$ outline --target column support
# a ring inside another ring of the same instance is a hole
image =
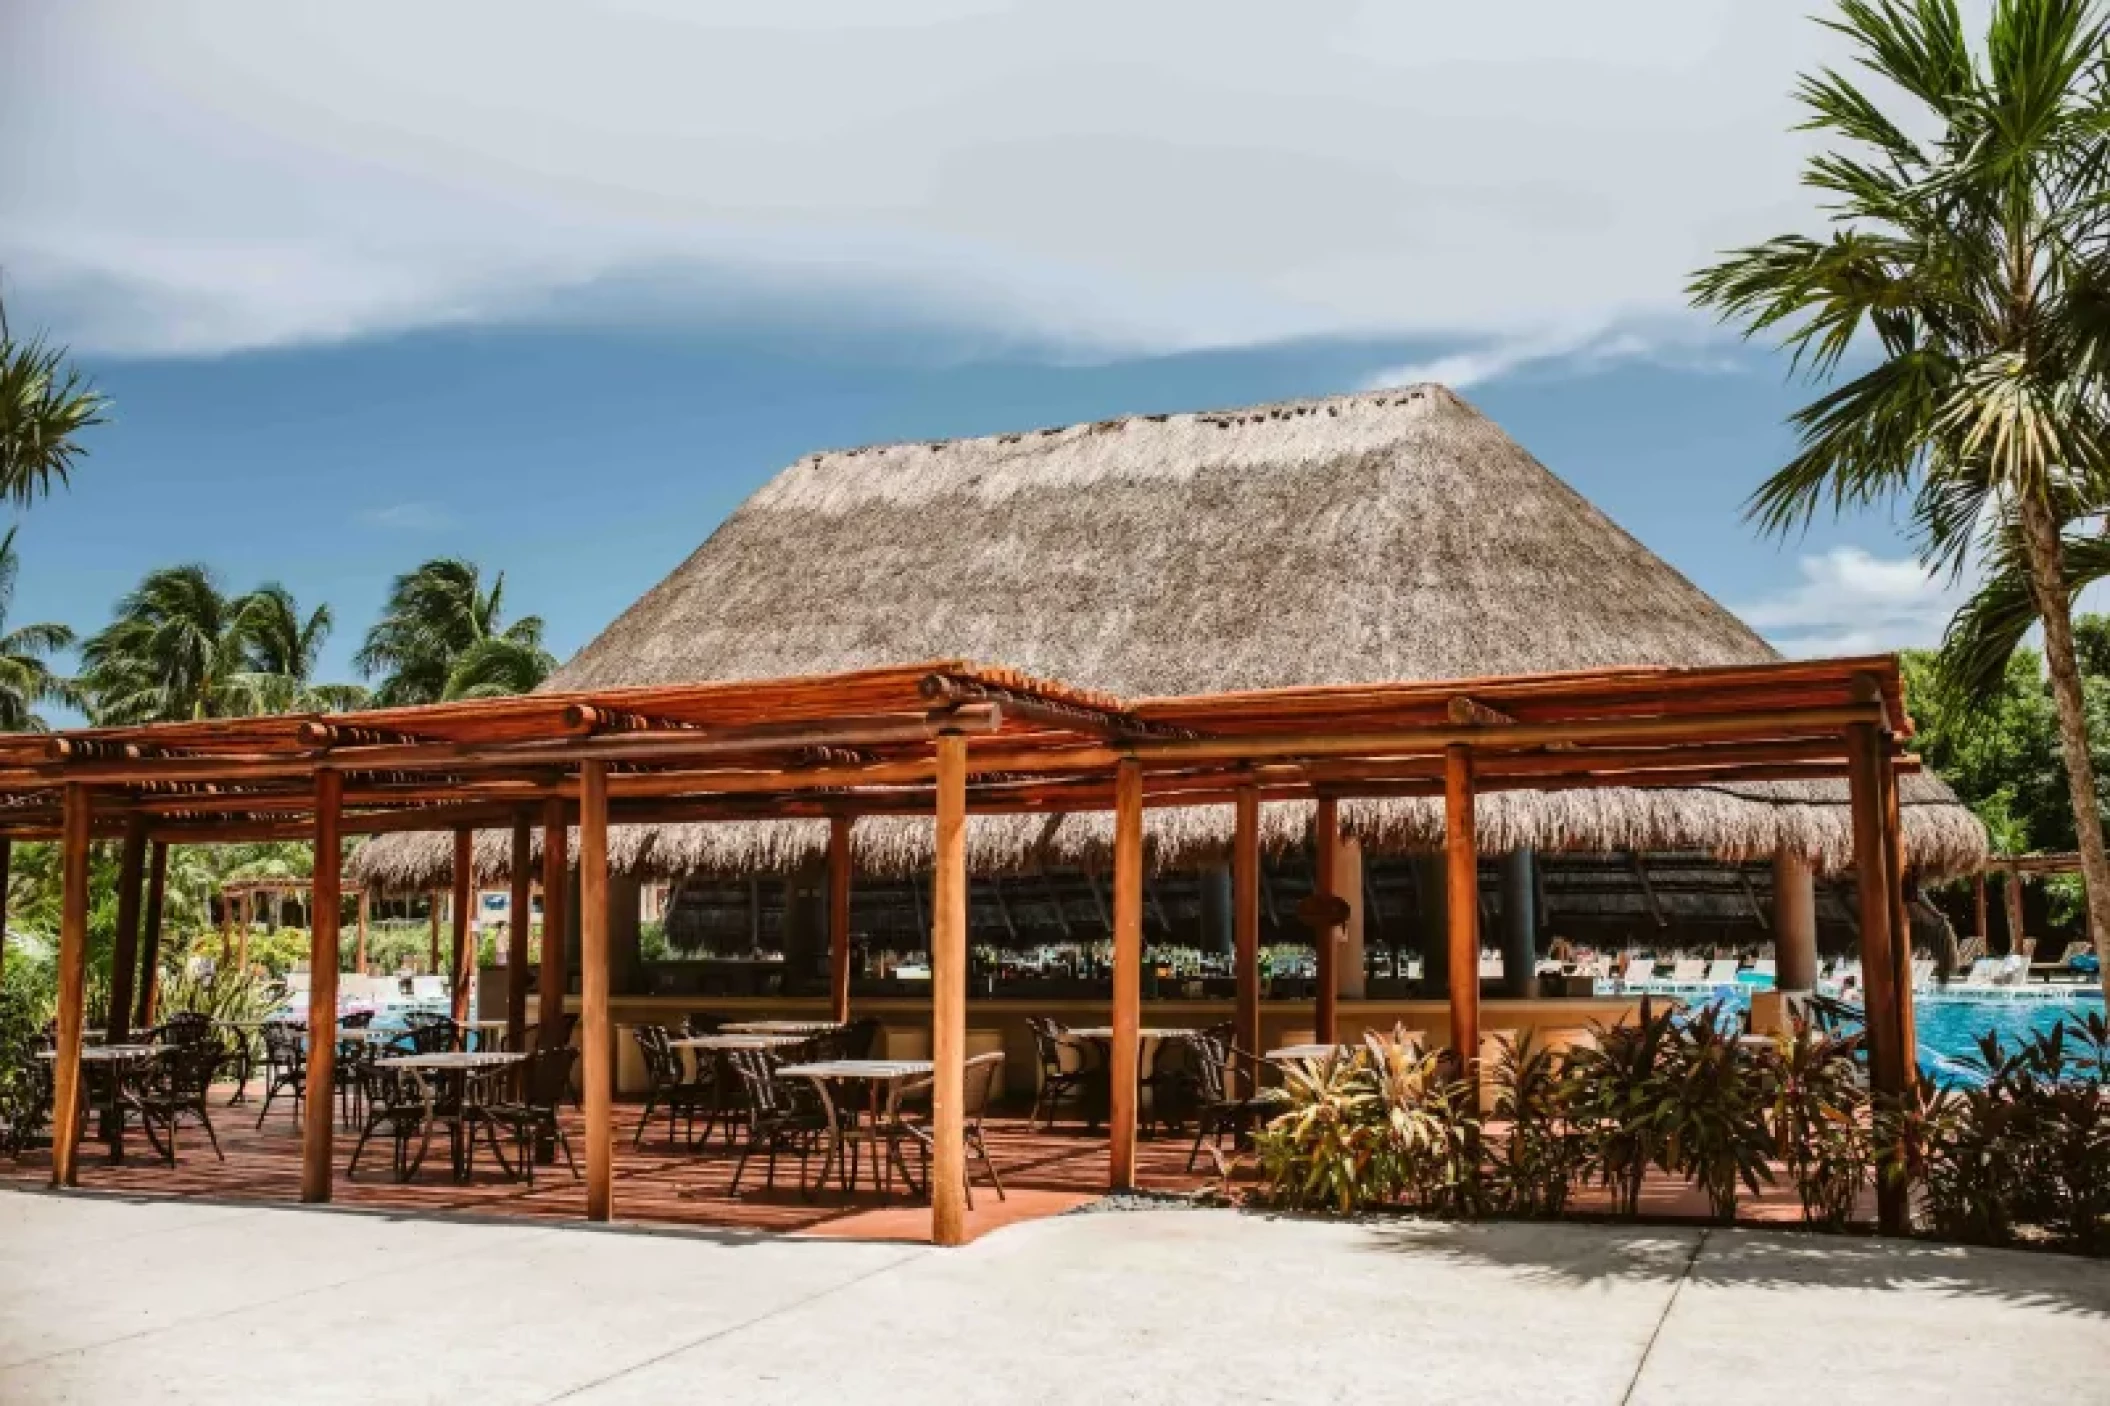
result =
[[[12,852],[12,839],[0,836],[0,974],[5,972],[6,908],[9,889]]]
[[[2024,910],[2023,874],[2017,869],[2011,869],[2006,872],[2003,896],[2008,928],[2008,950],[2010,954],[2019,954],[2022,950],[2025,923]]]
[[[1815,991],[1818,970],[1816,896],[1813,867],[1806,856],[1782,850],[1773,857],[1773,920],[1777,989],[1789,996],[1807,996]]]
[[[362,886],[358,893],[356,901],[356,944],[355,971],[362,976],[368,975],[369,956],[370,891]]]
[[[586,1209],[589,1220],[604,1222],[612,1218],[612,1134],[613,1052],[608,1003],[610,987],[607,843],[607,763],[587,760],[579,768],[579,810],[580,856],[579,876],[582,1007],[581,1038],[584,1055],[583,1097],[586,1151]]]
[[[467,828],[454,831],[454,846],[451,901],[450,1009],[452,1018],[459,1026],[470,1019],[470,990],[475,964],[475,949],[472,937],[474,898],[474,832]]]
[[[850,918],[853,865],[851,846],[853,819],[845,814],[831,817],[827,868],[828,902],[827,930],[829,939],[831,1019],[839,1023],[847,1023],[850,1017],[850,985],[852,958]]]
[[[1110,1187],[1119,1191],[1135,1186],[1137,1123],[1140,1076],[1140,1001],[1143,946],[1142,923],[1143,860],[1143,787],[1141,763],[1127,758],[1117,763],[1115,782],[1112,1009],[1109,1076]]]
[[[1450,1042],[1457,1076],[1473,1088],[1468,1107],[1478,1108],[1480,1020],[1478,863],[1472,753],[1466,746],[1452,744],[1445,753],[1445,834]]]
[[[968,884],[966,868],[966,738],[951,733],[936,739],[935,857],[932,908],[932,1042],[933,1076],[931,1188],[933,1244],[954,1247],[966,1242],[964,1111],[965,1018],[968,952]]]
[[[1500,894],[1501,945],[1503,957],[1503,995],[1518,999],[1536,999],[1539,993],[1536,970],[1537,948],[1536,856],[1529,848],[1519,848],[1502,855]]]
[[[533,869],[531,812],[522,809],[514,819],[509,869],[510,893],[507,963],[507,1050],[524,1051],[527,1022],[527,982],[532,911]]]
[[[152,1028],[158,1012],[158,985],[169,851],[166,841],[155,840],[150,844],[146,896],[143,914],[139,980],[134,1028],[142,1030]]]
[[[1329,1045],[1337,1040],[1338,979],[1337,974],[1340,936],[1334,925],[1322,921],[1313,923],[1316,963],[1315,1042]],[[1338,896],[1340,834],[1338,800],[1324,795],[1315,802],[1313,830],[1315,895]]]
[[[136,993],[140,925],[147,846],[148,842],[143,816],[127,817],[121,845],[118,884],[118,900],[108,993],[110,1005],[105,1024],[106,1041],[115,1045],[129,1042],[132,1008]]]
[[[1259,801],[1257,787],[1240,786],[1235,798],[1232,876],[1235,992],[1234,1043],[1244,1052],[1240,1064],[1245,1095],[1257,1093],[1259,1076],[1257,1061],[1261,1052],[1259,951],[1260,901]]]
[[[75,1187],[82,1092],[80,1054],[83,1038],[89,905],[91,794],[83,784],[69,781],[63,788],[61,855],[62,880],[60,937],[57,964],[57,1041],[54,1059],[54,1092],[51,1131],[52,1156],[51,1185],[55,1188]]]
[[[1895,994],[1882,780],[1883,748],[1874,724],[1855,724],[1848,729],[1850,784],[1864,996],[1864,1022],[1869,1047],[1872,1090],[1880,1102],[1895,1101],[1904,1090]],[[1906,1187],[1878,1178],[1879,1229],[1886,1235],[1902,1235],[1909,1229],[1909,1202]]]
[[[1879,734],[1879,775],[1882,781],[1884,850],[1886,871],[1886,893],[1892,938],[1892,986],[1895,1006],[1901,1079],[1907,1089],[1915,1083],[1918,1075],[1916,1028],[1912,974],[1913,951],[1912,936],[1904,889],[1906,860],[1903,847],[1901,807],[1894,743],[1888,733]]]
[[[543,1046],[562,1028],[567,981],[566,962],[567,934],[567,890],[569,863],[569,833],[564,801],[554,797],[545,802],[543,818],[542,888],[543,896],[543,924],[539,973],[538,1048]]]
[[[342,773],[326,769],[317,772],[311,891],[311,940],[305,1111],[302,1126],[302,1165],[300,1199],[305,1203],[327,1203],[332,1197],[336,1038],[341,905],[341,837]]]

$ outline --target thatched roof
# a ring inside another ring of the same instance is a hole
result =
[[[1232,411],[1144,416],[1034,432],[813,454],[791,465],[734,512],[692,556],[549,679],[550,690],[810,674],[939,657],[979,657],[1134,698],[1293,685],[1442,679],[1642,664],[1701,665],[1767,662],[1777,654],[1749,628],[1605,516],[1451,390],[1434,385]],[[1848,863],[1850,835],[1842,782],[1637,791],[1508,792],[1479,800],[1485,849],[1698,849],[1738,857],[1796,848],[1830,871]],[[611,841],[617,866],[661,873],[784,868],[824,852],[824,822],[788,821],[618,828]],[[1051,855],[1090,858],[1110,842],[1110,815],[976,817],[969,858],[980,867],[1030,866]],[[1944,875],[1976,867],[1985,854],[1985,832],[1936,780],[1914,777],[1904,787],[1906,843],[1917,865]],[[1440,801],[1400,800],[1344,805],[1344,823],[1380,849],[1432,847],[1440,839]],[[407,887],[439,881],[452,859],[444,837],[392,836],[367,845],[356,867],[370,881]],[[1228,807],[1151,812],[1152,853],[1161,865],[1214,857],[1230,835]],[[928,821],[878,818],[859,822],[856,852],[865,868],[900,871],[928,861]],[[1264,839],[1281,848],[1304,836],[1308,805],[1267,806]],[[494,833],[479,845],[479,866],[502,872],[509,844]]]

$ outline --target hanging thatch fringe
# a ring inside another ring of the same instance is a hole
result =
[[[1497,792],[1476,799],[1477,835],[1483,855],[1525,848],[1551,852],[1705,852],[1729,861],[1761,859],[1782,850],[1807,856],[1821,874],[1843,873],[1853,865],[1850,813],[1841,801],[1817,798],[1844,785],[1755,783],[1730,787]],[[612,827],[611,867],[649,877],[789,872],[823,860],[828,846],[827,821],[799,819]],[[977,872],[1018,872],[1053,864],[1097,866],[1110,862],[1113,825],[1110,811],[1055,815],[971,815],[968,830],[969,865]],[[1902,786],[1905,849],[1915,872],[1928,882],[1976,871],[1988,857],[1986,834],[1981,824],[1931,777],[1907,776]],[[362,846],[350,865],[360,881],[390,892],[441,887],[451,881],[452,845],[444,835],[399,834],[379,837]],[[1434,852],[1442,847],[1441,798],[1344,801],[1341,823],[1374,853]],[[1146,812],[1146,850],[1158,868],[1191,868],[1227,858],[1233,825],[1231,806],[1166,808]],[[931,821],[920,817],[885,816],[861,818],[853,831],[853,854],[860,873],[894,876],[927,871],[932,857]],[[1262,806],[1263,849],[1278,854],[1306,842],[1310,823],[1309,802],[1282,802]],[[478,882],[503,883],[511,856],[508,831],[479,832],[475,851]]]

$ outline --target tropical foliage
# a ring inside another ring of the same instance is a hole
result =
[[[65,484],[77,459],[85,452],[80,441],[81,432],[104,421],[107,403],[68,362],[65,349],[47,344],[40,336],[19,342],[10,330],[4,304],[0,304],[0,496],[22,507],[49,492],[54,482]]]
[[[36,623],[7,628],[19,571],[19,559],[15,547],[17,527],[11,527],[0,539],[0,731],[46,730],[45,720],[34,710],[46,703],[71,704],[78,700],[71,683],[53,671],[49,657],[72,646],[75,636],[70,628],[57,623]]]
[[[1957,570],[1978,550],[2005,564],[2009,620],[2020,584],[2044,633],[2045,657],[2097,944],[2110,943],[2110,856],[2103,839],[2083,686],[2073,636],[2066,530],[2110,501],[2110,433],[2104,377],[2110,366],[2110,272],[2100,256],[2110,229],[2110,83],[2104,15],[2094,0],[1995,0],[1982,41],[1968,33],[1955,0],[1843,0],[1830,26],[1846,38],[1872,85],[1828,69],[1804,78],[1797,94],[1826,148],[1808,162],[1804,182],[1830,200],[1828,236],[1787,235],[1735,252],[1693,279],[1693,298],[1754,333],[1777,332],[1799,363],[1830,386],[1795,417],[1801,449],[1752,496],[1750,514],[1768,532],[1794,531],[1818,514],[1909,500],[1925,561]]]
[[[381,677],[373,695],[379,704],[391,706],[526,692],[536,686],[556,665],[542,644],[543,621],[535,615],[504,623],[504,573],[498,573],[486,590],[477,565],[455,557],[431,560],[394,581],[382,617],[367,634],[354,662],[366,677]]]
[[[333,621],[327,605],[303,615],[288,590],[272,583],[244,595],[228,595],[206,566],[189,564],[152,571],[118,603],[114,621],[83,644],[80,686],[95,721],[106,724],[138,723],[352,706],[364,701],[363,691],[348,685],[319,685],[311,677]]]
[[[1658,1173],[1698,1187],[1718,1220],[1733,1220],[1740,1196],[1783,1176],[1795,1186],[1808,1226],[1839,1231],[1853,1222],[1878,1174],[1906,1181],[1936,1234],[1994,1245],[2017,1239],[2022,1230],[2086,1251],[2110,1250],[2110,1023],[2097,1013],[2010,1048],[1989,1035],[1966,1069],[1973,1082],[1949,1090],[1922,1089],[1900,1108],[1872,1109],[1858,1062],[1860,1039],[1799,1024],[1767,1045],[1735,1040],[1717,1009],[1663,1008],[1594,1033],[1590,1040],[1558,1053],[1525,1040],[1507,1041],[1489,1071],[1494,1115],[1484,1125],[1440,1056],[1422,1056],[1401,1031],[1341,1055],[1287,1066],[1273,1115],[1256,1135],[1262,1201],[1285,1208],[1342,1214],[1409,1209],[1440,1216],[1559,1216],[1581,1187],[1603,1187],[1618,1215],[1638,1215],[1645,1178]]]

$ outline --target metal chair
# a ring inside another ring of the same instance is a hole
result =
[[[1069,1037],[1062,1026],[1047,1018],[1029,1017],[1026,1022],[1033,1035],[1040,1068],[1040,1080],[1028,1122],[1042,1122],[1045,1128],[1052,1129],[1056,1110],[1064,1101],[1073,1101],[1081,1107],[1088,1107],[1092,1094],[1092,1058],[1086,1043]]]
[[[527,1183],[533,1185],[537,1146],[545,1140],[561,1150],[575,1180],[581,1178],[557,1111],[559,1106],[569,1095],[572,1068],[579,1052],[567,1045],[533,1051],[517,1069],[521,1093],[517,1100],[497,1102],[481,1109],[479,1116],[486,1123],[506,1132],[513,1142]],[[514,1172],[495,1143],[493,1151],[510,1176]]]
[[[632,1145],[639,1147],[655,1110],[664,1108],[669,1121],[669,1143],[676,1141],[676,1119],[686,1116],[690,1145],[696,1143],[695,1126],[699,1113],[705,1118],[703,1138],[707,1139],[717,1113],[709,1062],[699,1061],[699,1076],[693,1079],[686,1074],[680,1054],[671,1048],[669,1033],[664,1026],[646,1025],[632,1028],[643,1059],[648,1080],[647,1098]]]
[[[794,1098],[777,1072],[777,1060],[763,1051],[732,1051],[728,1059],[746,1090],[748,1109],[748,1138],[737,1163],[728,1195],[737,1196],[749,1160],[759,1151],[767,1157],[765,1186],[772,1189],[778,1152],[796,1152],[800,1160],[800,1188],[802,1196],[812,1199],[806,1180],[809,1161],[816,1140],[827,1135],[830,1126],[825,1109],[807,1106]]]
[[[987,1149],[982,1121],[1005,1056],[1000,1050],[968,1058],[963,1068],[962,1095],[963,1133],[963,1177],[967,1208],[973,1209],[972,1178],[973,1161],[978,1157],[1001,1201],[1007,1199],[1000,1177]],[[914,1185],[901,1150],[906,1142],[913,1141],[919,1146],[926,1186],[933,1134],[928,1122],[911,1122],[900,1117],[898,1108],[890,1109],[888,1147],[888,1175],[897,1165],[906,1181]],[[926,1080],[897,1091],[896,1105],[928,1093],[931,1084]]]
[[[169,1165],[176,1163],[177,1130],[186,1116],[204,1128],[217,1158],[225,1162],[206,1104],[213,1078],[227,1058],[227,1051],[217,1040],[206,1038],[170,1046],[158,1055],[129,1066],[121,1077],[119,1097],[124,1106],[136,1113],[143,1132]],[[165,1145],[156,1127],[167,1135]]]
[[[265,1054],[266,1087],[256,1126],[261,1128],[273,1102],[282,1092],[289,1092],[292,1099],[295,1128],[299,1128],[305,1101],[307,1062],[306,1033],[302,1026],[288,1021],[271,1021],[261,1028]]]
[[[361,1066],[363,1116],[361,1131],[346,1169],[347,1179],[354,1177],[361,1156],[373,1134],[385,1128],[393,1145],[393,1165],[397,1181],[408,1181],[422,1164],[428,1151],[434,1122],[435,1102],[432,1088],[417,1070],[368,1063]],[[419,1143],[414,1157],[410,1155],[409,1146],[413,1138]]]

